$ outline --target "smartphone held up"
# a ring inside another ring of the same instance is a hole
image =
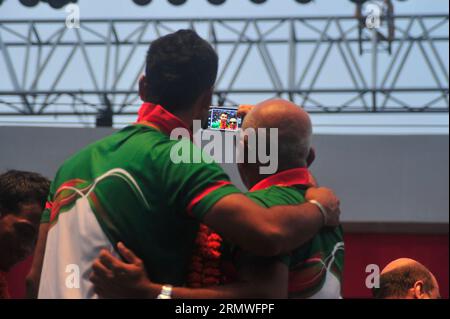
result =
[[[243,118],[238,116],[238,108],[226,107],[216,107],[212,106],[210,109],[207,129],[226,131],[235,131],[239,130],[242,124]]]

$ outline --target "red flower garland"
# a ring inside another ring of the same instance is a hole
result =
[[[223,282],[223,278],[221,270],[221,253],[220,249],[222,244],[222,238],[211,230],[206,225],[201,225],[197,238],[195,242],[196,246],[192,259],[190,270],[187,280],[187,286],[193,288],[197,288],[215,286],[220,284]]]

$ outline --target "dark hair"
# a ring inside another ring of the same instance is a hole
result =
[[[14,213],[18,210],[20,204],[34,202],[38,202],[44,210],[46,200],[50,189],[50,181],[44,177],[36,173],[11,170],[0,176],[0,207]]]
[[[146,63],[146,80],[147,84],[146,101],[161,105],[170,111],[175,111],[184,106],[188,106],[194,103],[203,92],[213,87],[216,80],[218,69],[218,57],[212,46],[195,32],[191,30],[180,30],[176,32],[160,38],[153,42],[148,50]]]
[[[435,287],[429,270],[424,266],[418,263],[409,265],[403,266],[383,274],[380,277],[380,288],[373,288],[373,294],[376,299],[395,298],[401,298],[406,296],[409,289],[413,288],[415,283],[421,279],[423,282],[423,288],[424,292],[429,293]]]

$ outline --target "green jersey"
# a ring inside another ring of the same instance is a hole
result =
[[[341,226],[333,229],[324,228],[308,242],[294,250],[288,255],[278,257],[278,259],[289,267],[289,298],[319,298],[332,299],[341,298],[342,278],[344,262],[344,251],[343,232]],[[268,208],[281,205],[295,205],[305,202],[305,193],[309,183],[309,173],[307,169],[300,168],[282,172],[265,179],[253,187],[247,196],[260,205]],[[233,256],[236,265],[246,260],[249,255],[239,250],[235,250]]]
[[[47,243],[39,297],[46,298],[85,298],[96,297],[88,279],[92,264],[102,248],[114,251],[115,244],[120,240],[142,258],[150,277],[155,281],[175,285],[184,285],[199,223],[216,202],[227,195],[239,192],[219,165],[204,163],[172,163],[171,158],[172,148],[178,143],[186,143],[189,149],[195,148],[189,139],[171,140],[169,134],[172,129],[186,126],[180,120],[159,106],[144,104],[141,109],[139,123],[128,127],[84,149],[65,162],[59,170],[52,184],[48,205],[42,221],[51,223]],[[65,284],[67,265],[79,266],[81,285],[78,289],[68,289]]]

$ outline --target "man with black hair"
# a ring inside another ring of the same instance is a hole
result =
[[[184,285],[200,221],[209,226],[232,242],[256,254],[271,256],[287,252],[308,240],[324,226],[336,226],[339,221],[339,201],[331,190],[325,189],[310,189],[306,195],[308,203],[282,207],[264,208],[251,201],[234,186],[220,166],[209,161],[176,163],[172,158],[172,149],[180,144],[196,151],[191,139],[171,140],[170,135],[176,129],[183,129],[193,135],[193,120],[207,120],[218,69],[218,57],[211,45],[190,30],[182,30],[153,41],[147,55],[146,75],[140,78],[139,91],[143,103],[136,123],[80,151],[63,164],[52,183],[48,204],[42,222],[47,224],[48,234],[40,243],[46,243],[39,255],[44,256],[39,288],[39,298],[96,298],[93,287],[89,279],[92,263],[103,248],[113,252],[118,242],[123,242],[140,256],[155,280],[171,285]],[[170,295],[171,286],[164,286],[161,293]],[[37,262],[33,268],[33,273],[40,273],[40,266]]]
[[[8,297],[5,275],[12,267],[32,254],[36,242],[40,219],[44,208],[50,185],[49,180],[39,174],[12,170],[0,175],[0,299]]]
[[[389,263],[383,270],[380,277],[380,287],[373,289],[374,297],[378,299],[440,299],[439,285],[434,275],[422,264],[412,259],[406,258],[401,258]]]

